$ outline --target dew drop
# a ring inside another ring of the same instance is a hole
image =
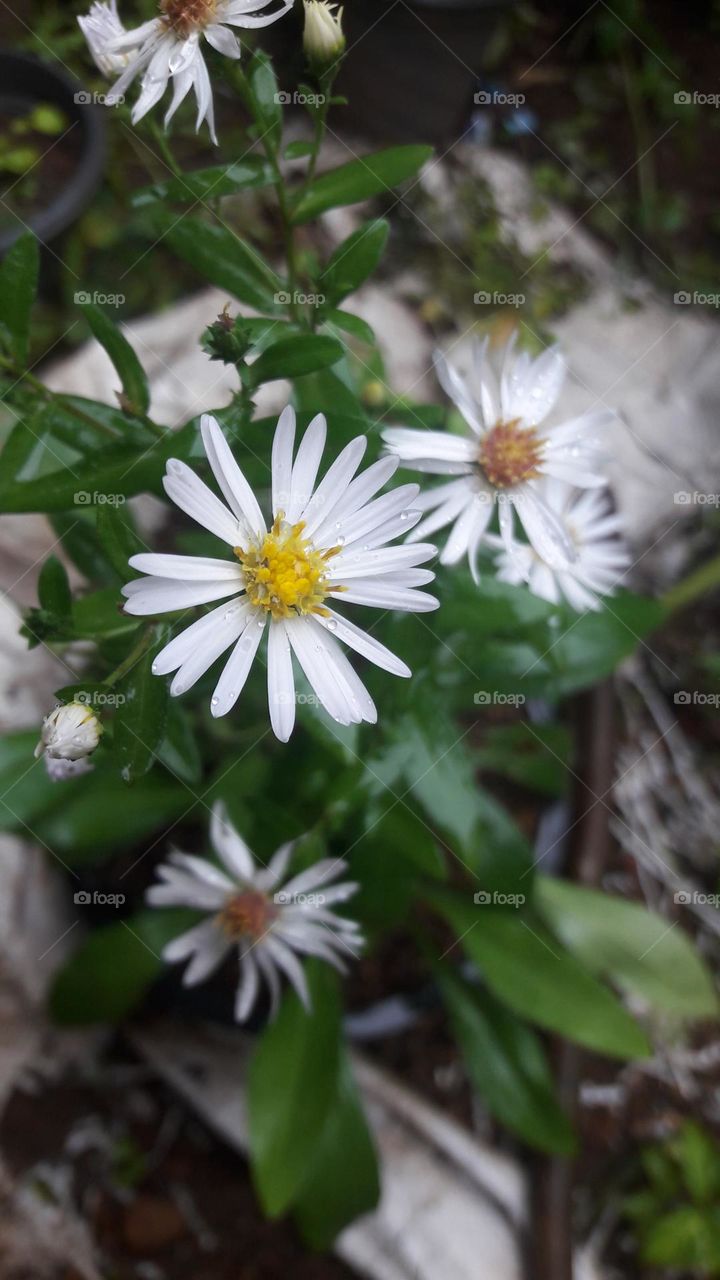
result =
[[[409,518],[411,513],[407,510],[405,510],[400,513],[400,517],[401,521],[407,521]]]
[[[158,674],[158,669],[159,665],[157,661],[153,661],[151,669],[153,674]]]
[[[336,620],[331,618],[327,623],[327,629],[333,632],[337,630],[338,625]]]
[[[217,696],[213,696],[211,699],[211,705],[213,706],[217,706],[219,702],[219,698]]]
[[[336,540],[338,546],[344,546],[346,541],[346,538],[342,535],[340,535]]]

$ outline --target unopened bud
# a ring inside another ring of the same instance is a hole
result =
[[[342,19],[343,9],[324,0],[304,0],[305,23],[303,38],[304,51],[311,67],[319,74],[328,71],[337,61],[345,50],[345,39],[342,29]]]

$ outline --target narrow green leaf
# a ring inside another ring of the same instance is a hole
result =
[[[389,223],[382,218],[366,222],[342,242],[335,250],[323,271],[319,283],[320,291],[326,293],[331,305],[335,305],[356,289],[375,271],[384,250],[389,231]]]
[[[63,803],[40,815],[34,828],[37,837],[69,865],[75,867],[106,859],[116,849],[129,848],[152,833],[169,829],[176,819],[189,813],[194,804],[187,788],[158,770],[135,782],[130,804],[127,786],[115,772],[109,773],[98,766],[94,772],[67,783],[55,784]]]
[[[59,617],[69,616],[72,605],[72,596],[67,573],[63,565],[56,556],[50,555],[43,565],[38,580],[38,596],[40,604],[43,608]]]
[[[297,1200],[308,1178],[311,1153],[316,1150],[328,1122],[329,1104],[336,1094],[341,1062],[340,1045],[340,1005],[336,982],[327,965],[308,963],[306,971],[311,984],[312,1011],[308,1013],[293,990],[286,993],[278,1015],[261,1036],[251,1064],[248,1083],[249,1134],[254,1180],[265,1212],[271,1217],[280,1216]]]
[[[104,503],[96,508],[96,525],[99,542],[104,552],[122,583],[126,583],[132,575],[128,562],[131,556],[143,550],[143,545],[135,530],[129,508]]]
[[[162,209],[154,215],[153,221],[173,251],[197,270],[202,277],[224,291],[260,311],[277,311],[276,295],[283,292],[283,283],[264,261],[259,253],[224,226],[187,215],[180,220],[169,210]]]
[[[248,72],[248,83],[254,107],[254,112],[261,132],[272,144],[275,149],[279,146],[282,129],[282,103],[277,81],[270,58],[262,50],[258,49],[253,53]]]
[[[181,705],[179,699],[170,699],[167,711],[165,736],[158,749],[158,758],[171,774],[192,787],[197,785],[202,777],[202,761],[196,735],[189,715]]]
[[[322,174],[309,186],[296,207],[293,220],[299,224],[309,221],[330,208],[356,203],[383,192],[389,192],[392,188],[415,174],[432,155],[432,147],[411,145],[390,148],[355,160]]]
[[[175,177],[140,189],[132,195],[131,202],[136,209],[157,203],[203,202],[243,190],[255,189],[272,184],[274,177],[271,166],[261,157],[250,155],[229,165],[219,165],[188,172],[179,177]]]
[[[31,310],[36,296],[39,262],[38,244],[34,235],[29,232],[18,238],[8,251],[0,269],[0,329],[6,336],[10,351],[19,367],[24,367],[28,358]]]
[[[270,346],[255,360],[250,369],[250,379],[252,387],[281,378],[295,378],[333,365],[344,356],[344,349],[337,340],[328,336],[308,334],[284,338]]]
[[[370,325],[360,317],[346,311],[331,308],[323,313],[323,323],[329,327],[334,327],[348,333],[352,336],[369,345],[375,345],[375,335]]]
[[[116,324],[96,304],[88,303],[83,305],[82,309],[94,336],[107,353],[121,381],[123,394],[129,413],[141,415],[147,413],[149,406],[149,391],[146,375],[135,352]]]
[[[485,1101],[491,1113],[510,1130],[532,1145],[549,1152],[566,1155],[571,1154],[575,1145],[572,1127],[556,1098],[552,1076],[537,1036],[487,992],[464,981],[448,965],[435,965],[435,973],[448,1009],[454,1033],[462,1052],[472,1084]]]
[[[131,784],[150,770],[164,737],[169,694],[168,680],[152,674],[152,662],[161,646],[157,644],[153,650],[142,657],[116,689],[120,700],[114,722],[113,751],[124,781]],[[166,642],[168,636],[164,636],[161,645]]]
[[[672,923],[641,905],[554,878],[539,876],[536,883],[536,904],[549,927],[589,970],[612,979],[622,989],[648,1002],[652,1007],[690,1019],[713,1018],[718,1014],[718,1000],[712,976],[692,942],[677,922]]]
[[[517,1013],[533,1022],[601,1053],[624,1059],[648,1056],[650,1047],[644,1034],[614,995],[573,958],[536,920],[516,910],[508,911],[482,901],[473,903],[439,890],[434,902],[452,923],[465,950],[475,962],[493,993]]]

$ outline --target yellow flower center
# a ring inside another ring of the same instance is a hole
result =
[[[288,526],[284,520],[284,514],[279,512],[271,529],[258,545],[249,548],[235,547],[234,551],[243,569],[247,598],[255,606],[260,606],[277,619],[312,613],[328,614],[322,603],[329,593],[340,591],[340,587],[331,587],[328,582],[328,561],[342,549],[338,546],[322,551],[315,550],[309,540],[303,537],[304,521]]]
[[[521,427],[519,418],[506,422],[499,422],[488,431],[481,443],[478,461],[491,485],[500,489],[510,488],[536,476],[543,456],[544,440],[540,438],[534,427]]]
[[[195,31],[203,28],[209,24],[215,19],[217,8],[217,0],[160,0],[160,9],[168,26],[182,39],[186,39]]]
[[[265,934],[278,915],[278,907],[263,894],[256,890],[246,890],[229,897],[217,917],[217,922],[225,934],[234,941],[247,936],[257,941]]]

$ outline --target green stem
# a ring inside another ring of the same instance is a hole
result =
[[[157,145],[161,156],[176,178],[183,178],[183,171],[177,163],[175,159],[164,132],[153,119],[149,123],[151,134]]]
[[[140,659],[151,646],[154,641],[154,628],[150,625],[141,635],[127,656],[103,682],[105,686],[111,687],[115,685],[129,673]]]
[[[720,588],[720,553],[690,573],[662,596],[660,601],[669,613],[678,612],[710,592]]]

